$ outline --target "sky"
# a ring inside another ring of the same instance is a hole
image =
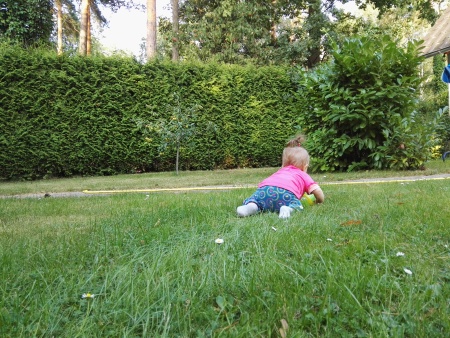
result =
[[[104,9],[103,13],[109,22],[109,27],[103,29],[103,31],[96,34],[103,46],[112,50],[123,50],[138,56],[142,39],[146,38],[146,11],[120,9],[117,13]],[[156,13],[157,17],[166,17],[171,18],[171,11],[166,7],[170,4],[170,0],[156,0]],[[146,0],[138,0],[135,2],[146,5]]]

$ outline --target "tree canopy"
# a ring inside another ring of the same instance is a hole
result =
[[[251,1],[233,0],[179,0],[179,13],[173,17],[178,18],[175,25],[177,32],[174,37],[174,25],[170,19],[160,20],[156,50],[158,55],[168,59],[172,57],[173,47],[176,46],[180,60],[193,59],[203,61],[213,60],[221,62],[242,64],[251,63],[260,65],[277,64],[301,65],[310,68],[329,58],[331,42],[356,34],[368,35],[387,30],[398,36],[410,28],[409,18],[418,18],[432,24],[439,14],[438,9],[448,0],[413,0],[406,2],[402,0],[355,0],[355,4],[361,9],[373,7],[379,11],[377,21],[358,20],[341,9],[341,5],[349,2],[349,0],[255,0]],[[73,49],[78,44],[84,51],[88,47],[81,44],[90,43],[90,25],[86,20],[88,15],[96,18],[99,23],[104,24],[108,21],[101,12],[102,6],[106,6],[114,12],[121,8],[136,8],[142,6],[131,0],[85,0],[84,12],[74,13],[73,0],[0,0],[0,38],[22,43],[27,46],[37,43],[49,43],[55,40],[52,32],[58,31],[58,51]],[[72,19],[67,21],[55,18],[62,12]],[[74,32],[83,36],[77,43],[74,38]],[[393,25],[386,23],[385,17],[394,18]],[[56,29],[55,25],[66,25],[66,27]]]
[[[3,0],[0,3],[0,37],[16,42],[21,43],[27,46],[36,44],[49,43],[53,27],[53,21],[52,12],[53,4],[52,0],[21,0],[17,1]]]
[[[354,3],[361,9],[373,8],[378,11],[378,18],[374,21],[358,19],[342,10],[342,5],[350,1],[314,0],[309,1],[301,0],[248,1],[232,0],[211,1],[207,0],[186,0],[180,2],[179,17],[179,27],[177,39],[181,59],[197,59],[202,61],[213,60],[226,63],[252,63],[261,65],[274,64],[283,64],[300,65],[311,68],[329,57],[331,41],[341,40],[354,34],[361,35],[379,34],[386,31],[395,34],[396,38],[403,34],[409,39],[414,38],[411,33],[412,23],[430,25],[439,13],[435,10],[444,0],[413,0],[407,3],[400,0],[358,0]],[[167,19],[160,22],[161,46],[168,47],[160,51],[165,57],[169,57],[170,47],[172,43],[172,23]]]

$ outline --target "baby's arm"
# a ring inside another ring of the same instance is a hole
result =
[[[322,190],[318,185],[312,192],[316,199],[316,203],[323,203],[324,201],[324,194]]]

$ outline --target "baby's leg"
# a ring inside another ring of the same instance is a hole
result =
[[[256,214],[259,210],[258,206],[254,203],[250,202],[250,203],[238,207],[237,209],[237,213],[239,217],[243,217],[250,216]]]

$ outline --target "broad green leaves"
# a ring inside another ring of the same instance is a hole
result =
[[[301,125],[310,138],[309,142],[311,154],[316,160],[316,169],[326,170],[383,169],[387,168],[406,169],[419,167],[427,157],[427,151],[422,136],[425,130],[419,130],[414,122],[414,112],[417,102],[417,89],[421,81],[417,69],[421,59],[417,54],[418,43],[410,42],[403,50],[388,36],[383,36],[378,39],[364,37],[345,40],[340,46],[335,45],[333,53],[334,61],[320,67],[312,73],[304,73],[300,85],[299,95],[304,101],[305,112],[298,117]]]

